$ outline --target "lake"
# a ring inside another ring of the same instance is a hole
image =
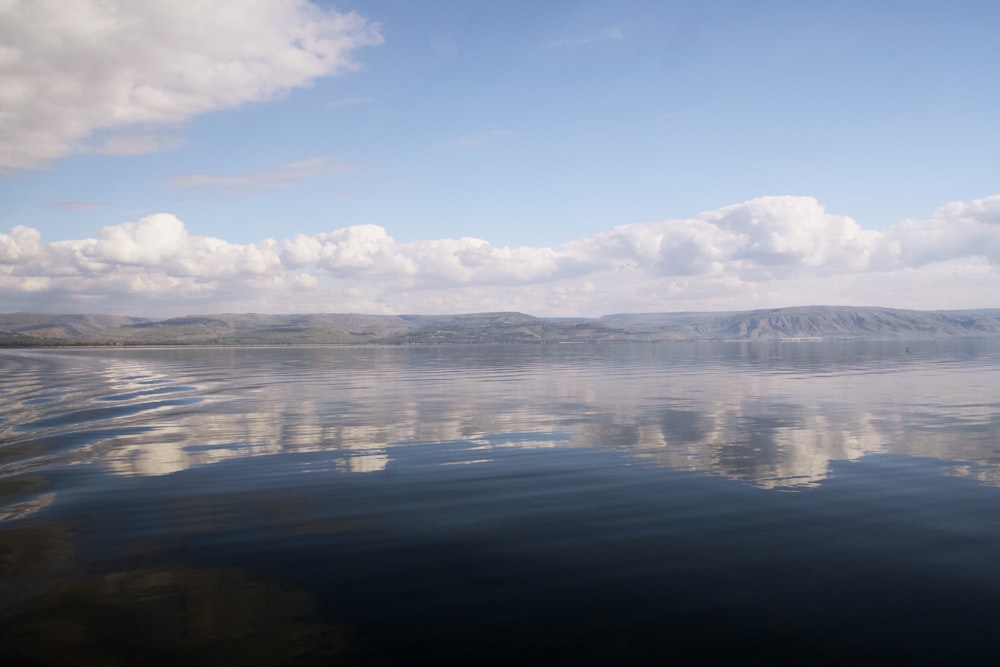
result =
[[[993,662],[1000,645],[1000,341],[953,340],[921,343],[626,344],[481,346],[0,350],[0,662],[7,664],[145,664],[434,665],[752,663],[839,664],[850,661],[926,664]]]

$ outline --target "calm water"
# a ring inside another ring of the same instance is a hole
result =
[[[0,662],[7,664],[629,664],[678,662],[835,663],[854,660],[941,664],[993,662],[1000,648],[1000,342],[911,344],[512,346],[417,348],[271,348],[0,351]]]

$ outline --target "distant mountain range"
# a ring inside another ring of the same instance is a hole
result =
[[[100,345],[157,345],[420,344],[518,343],[622,341],[759,341],[853,339],[913,340],[958,337],[1000,336],[1000,310],[922,311],[869,307],[808,306],[734,312],[692,312],[607,315],[599,318],[542,318],[515,312],[437,315],[296,314],[292,315],[226,314],[156,319],[103,315],[52,315],[25,313],[0,314],[0,346]]]

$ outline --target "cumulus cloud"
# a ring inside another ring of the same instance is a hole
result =
[[[15,226],[9,235],[0,234],[0,266],[6,265],[11,266],[21,264],[35,258],[41,254],[40,231],[23,226]]]
[[[748,279],[767,279],[785,277],[809,271],[834,272],[858,270],[866,266],[878,243],[879,233],[862,230],[851,218],[828,214],[820,203],[812,197],[765,197],[707,212],[695,219],[624,225],[594,237],[569,244],[570,251],[593,266],[605,263],[618,269],[633,268],[660,275],[683,276],[726,272]]]
[[[764,197],[703,213],[695,218],[623,225],[557,248],[496,246],[479,238],[436,239],[399,243],[382,226],[362,225],[241,245],[191,233],[179,218],[163,213],[101,229],[96,238],[43,243],[38,231],[21,225],[0,236],[0,297],[14,308],[44,302],[46,310],[77,310],[82,299],[88,309],[139,314],[227,310],[290,311],[346,311],[383,313],[517,310],[546,315],[596,315],[622,311],[725,310],[813,303],[871,305],[922,308],[996,307],[995,287],[1000,276],[1000,200],[1000,196],[946,205],[924,220],[903,222],[883,231],[863,230],[850,218],[828,212],[810,197]]]
[[[878,233],[863,230],[849,217],[828,214],[819,202],[810,197],[762,197],[749,202],[728,207],[702,215],[703,219],[710,224],[737,236],[739,243],[735,258],[756,266],[768,267],[821,268],[836,271],[862,268],[866,266],[878,240]]]
[[[53,159],[81,150],[122,154],[158,150],[176,143],[172,135],[147,131],[152,126],[177,123],[204,112],[272,99],[293,88],[308,85],[317,78],[358,67],[351,54],[360,47],[381,42],[379,27],[355,13],[338,13],[302,0],[193,0],[179,3],[172,0],[73,0],[38,0],[0,3],[0,170],[38,169]],[[95,130],[109,130],[112,134],[88,145],[88,139]],[[116,133],[137,125],[145,129],[138,134]]]
[[[878,259],[886,268],[918,267],[938,262],[949,261],[957,257],[981,257],[994,265],[1000,264],[1000,195],[967,202],[953,202],[939,209],[927,220],[908,220],[888,230]]]

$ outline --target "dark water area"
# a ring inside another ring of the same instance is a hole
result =
[[[1000,341],[844,343],[463,346],[448,347],[0,350],[0,664],[435,665],[736,663],[743,664],[992,664],[1000,652]]]

